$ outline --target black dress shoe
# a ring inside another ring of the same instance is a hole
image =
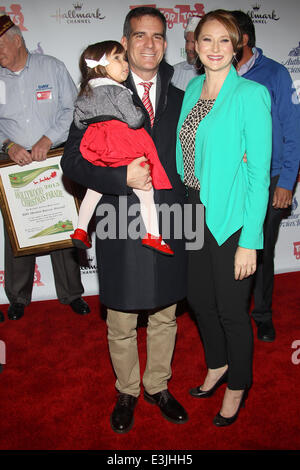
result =
[[[5,320],[5,319],[4,315],[2,311],[0,311],[0,322],[4,322]]]
[[[78,314],[83,315],[90,313],[90,309],[87,303],[81,298],[78,298],[74,300],[69,304],[73,311]]]
[[[273,342],[275,339],[276,335],[272,320],[270,320],[266,322],[261,322],[257,324],[257,336],[259,340],[266,342]]]
[[[248,391],[249,390],[245,389],[242,395],[240,403],[236,412],[232,417],[227,417],[229,418],[223,417],[220,413],[220,412],[216,415],[213,421],[214,424],[219,427],[223,427],[228,426],[232,424],[237,420],[239,413],[241,407],[245,407],[245,401],[248,395]]]
[[[19,320],[24,314],[25,305],[20,303],[13,303],[9,306],[8,311],[8,319],[13,320]]]
[[[201,390],[201,386],[199,386],[195,388],[190,389],[190,393],[193,397],[200,398],[206,398],[211,397],[218,388],[223,384],[227,382],[228,373],[227,369],[225,372],[218,380],[212,388],[206,391]]]
[[[133,415],[134,417],[134,409],[137,402],[137,397],[127,394],[120,393],[116,404],[110,419],[111,426],[114,432],[119,433],[124,433],[128,432],[132,428],[134,420]]]
[[[155,394],[151,395],[144,391],[144,397],[146,401],[152,404],[156,404],[160,409],[163,416],[169,421],[175,423],[183,423],[188,421],[188,415],[184,408],[180,404],[170,393],[167,389],[162,391]]]

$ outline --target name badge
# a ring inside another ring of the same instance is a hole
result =
[[[45,91],[40,91],[36,92],[36,97],[38,101],[43,100],[51,100],[52,98],[52,91],[50,90],[43,90]]]

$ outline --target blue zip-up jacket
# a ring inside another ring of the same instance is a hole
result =
[[[300,109],[291,77],[287,69],[281,64],[264,56],[262,50],[257,48],[259,55],[254,64],[243,76],[243,77],[257,82],[264,85],[268,90],[271,96],[272,132],[272,148],[271,177],[279,175],[277,186],[285,189],[292,190],[296,180],[298,173],[300,157]]]

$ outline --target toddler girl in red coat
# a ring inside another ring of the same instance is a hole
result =
[[[172,189],[171,184],[160,161],[154,144],[150,136],[142,126],[144,119],[144,114],[141,108],[137,108],[132,101],[131,91],[122,84],[127,78],[129,71],[128,64],[125,58],[125,51],[122,45],[115,41],[105,41],[88,46],[82,54],[79,63],[82,76],[80,87],[80,92],[75,104],[74,121],[77,127],[83,129],[87,128],[80,145],[80,150],[83,157],[95,165],[116,167],[127,165],[134,159],[142,156],[146,157],[151,169],[152,183],[155,189]],[[143,245],[166,255],[174,255],[169,245],[164,242],[159,232],[158,219],[154,201],[154,193],[153,188],[149,191],[133,189],[140,202],[141,214],[146,230],[146,234],[142,241]],[[78,227],[71,236],[74,245],[80,248],[89,248],[91,244],[87,232],[87,227],[102,194],[88,189],[80,207],[78,223]]]

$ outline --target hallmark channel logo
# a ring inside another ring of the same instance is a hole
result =
[[[49,15],[53,18],[56,18],[57,23],[78,24],[88,24],[98,20],[103,20],[106,18],[102,14],[100,8],[97,8],[93,10],[85,10],[82,2],[77,2],[72,4],[71,9],[64,11],[58,8],[55,15]]]
[[[296,211],[298,207],[298,202],[296,198],[297,197],[294,197],[292,203],[291,210],[292,208],[292,213]]]
[[[8,9],[7,11],[5,6],[0,6],[0,13],[2,13],[10,16],[11,20],[13,21],[15,25],[19,27],[21,31],[28,31],[28,30],[24,25],[24,16],[22,12],[21,13],[22,6],[19,4],[13,4],[11,5],[10,6],[10,12]]]
[[[295,195],[292,202],[291,211],[291,215],[285,219],[283,219],[280,225],[280,226],[285,228],[290,227],[300,227],[300,209],[298,201]]]
[[[86,253],[80,253],[80,268],[81,274],[85,275],[92,274],[96,274],[98,271],[97,263],[95,260],[95,256],[90,254],[88,249],[87,251],[89,255],[86,255]],[[80,250],[80,252],[83,252],[83,250]]]
[[[256,4],[252,5],[252,9],[247,11],[247,13],[251,18],[254,24],[255,23],[266,24],[271,21],[277,21],[281,18],[277,16],[277,15],[274,9],[270,12],[260,11],[261,7],[257,2]]]
[[[300,57],[300,41],[298,45],[299,46],[297,46],[290,51],[288,55],[294,57]]]
[[[176,5],[172,8],[160,7],[155,4],[139,5],[131,5],[129,9],[133,9],[140,6],[145,6],[157,8],[165,16],[167,23],[168,28],[171,29],[173,28],[174,24],[182,24],[184,30],[186,28],[189,17],[196,16],[202,18],[205,14],[204,8],[204,4],[200,3],[194,3],[194,9],[192,9],[190,5]]]
[[[295,73],[300,73],[300,43],[299,41],[299,45],[292,49],[291,50],[288,54],[288,58],[285,62],[281,62],[288,70],[290,74]]]
[[[30,51],[31,54],[44,54],[44,51],[41,46],[41,42],[38,42],[36,48]]]

